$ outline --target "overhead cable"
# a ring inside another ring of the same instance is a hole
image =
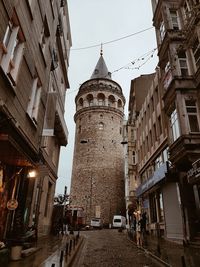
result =
[[[147,28],[143,30],[127,35],[120,38],[119,38],[109,41],[102,43],[89,46],[77,48],[71,48],[70,51],[73,51],[71,50],[75,51],[88,49],[101,46],[104,45],[105,45],[115,42],[128,38],[133,36],[144,32],[154,28],[155,27],[150,27],[148,28]]]

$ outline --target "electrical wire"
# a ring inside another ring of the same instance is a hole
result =
[[[70,51],[75,51],[88,49],[101,46],[104,45],[105,45],[115,42],[131,37],[144,32],[154,28],[155,27],[151,27],[147,28],[143,30],[127,35],[113,40],[102,43],[89,46],[77,48],[71,48]]]
[[[138,70],[143,66],[152,58],[154,54],[157,49],[158,48],[155,48],[149,51],[137,58],[133,60],[127,64],[111,72],[111,74],[112,74],[119,71],[123,69],[133,70],[137,69]],[[142,61],[142,65],[141,63],[138,67],[131,67],[134,65],[138,62],[141,61]],[[70,91],[72,90],[67,91],[68,94],[70,94],[79,90],[79,88],[74,90]],[[81,84],[80,85],[81,87]]]

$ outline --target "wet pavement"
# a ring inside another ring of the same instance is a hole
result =
[[[65,236],[64,238],[61,236],[57,237],[51,236],[47,236],[49,237],[40,238],[37,243],[36,247],[38,248],[38,251],[37,251],[31,255],[16,261],[10,261],[8,267],[37,267],[41,266],[42,267],[46,265],[43,265],[43,264],[47,258],[52,257],[60,247],[64,241],[65,240]],[[51,266],[50,264],[48,267]]]
[[[77,241],[76,236],[77,238],[77,233],[74,233],[74,235],[68,235],[70,234],[64,235],[56,236],[49,236],[42,238],[39,239],[36,246],[37,250],[37,251],[30,255],[26,257],[22,257],[21,259],[13,261],[10,261],[8,267],[56,267],[67,266],[68,262],[70,262],[72,257],[73,257],[80,242],[81,238]]]
[[[97,230],[87,231],[83,233],[85,237],[84,242],[82,249],[78,251],[74,261],[72,267],[134,267],[156,267],[161,265],[156,261],[148,256],[145,252],[139,249],[132,243],[127,239],[126,235],[116,229],[104,229],[102,230]]]
[[[166,240],[162,238],[158,238],[155,236],[150,235],[146,235],[144,239],[143,240],[142,248],[141,249],[147,252],[152,254],[152,256],[164,262],[166,266],[179,267],[199,267],[200,265],[200,247],[196,248],[190,245],[186,246],[183,246],[183,244],[178,243]],[[132,239],[133,243],[135,243],[135,239],[134,237],[130,239]]]
[[[114,266],[124,267],[133,266],[146,266],[150,267],[157,266],[158,262],[160,266],[177,267],[200,267],[200,247],[196,248],[192,246],[187,246],[185,247],[182,245],[149,235],[143,240],[143,244],[141,248],[137,248],[134,238],[132,240],[125,230],[121,233],[116,230],[110,229],[104,229],[97,231],[80,231],[80,240],[81,240],[74,250],[70,254],[66,254],[66,244],[69,244],[69,235],[59,236],[60,237],[51,236],[40,238],[37,244],[37,251],[31,255],[16,261],[10,261],[8,267],[53,267],[51,266],[60,267],[61,251],[64,251],[64,257],[62,266],[65,267],[74,260],[74,267],[85,266],[83,267]],[[84,238],[85,242],[81,243]],[[113,248],[110,247],[114,244]]]

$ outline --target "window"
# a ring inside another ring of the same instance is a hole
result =
[[[119,98],[118,103],[118,108],[121,108],[122,106],[122,102]]]
[[[80,107],[83,107],[83,98],[81,98],[80,97],[79,102]]]
[[[136,155],[134,150],[132,153],[132,164],[135,165],[136,163]]]
[[[187,23],[187,21],[191,16],[191,11],[190,7],[189,2],[190,1],[186,0],[183,6],[184,17],[185,19],[185,23]]]
[[[93,96],[94,95],[91,94],[87,95],[87,99],[88,103],[89,106],[93,106]]]
[[[98,126],[99,130],[103,130],[104,129],[104,125],[101,121]]]
[[[105,105],[105,98],[104,94],[100,94],[102,93],[98,94],[98,98],[97,96],[98,101],[98,105],[101,106]]]
[[[163,162],[162,157],[162,155],[160,155],[156,158],[155,163],[155,170],[159,169]]]
[[[167,150],[169,150],[168,146],[167,148],[163,150],[162,155],[163,153],[163,162],[164,162],[168,161],[169,157],[169,151]]]
[[[5,35],[4,34],[3,44],[5,52],[7,52],[7,49],[9,42],[10,39],[14,28],[11,22],[9,22],[9,25],[7,27]]]
[[[150,202],[150,213],[151,223],[153,223],[157,222],[157,218],[156,205],[156,196],[155,194],[151,194],[149,198]]]
[[[134,129],[131,129],[131,142],[134,142],[135,140]]]
[[[12,19],[9,23],[6,30],[3,40],[2,45],[3,55],[1,60],[0,63],[2,70],[4,71],[12,85],[15,86],[16,84],[17,76],[19,71],[19,67],[22,59],[23,54],[24,42],[24,37],[22,32],[15,14],[14,14]]]
[[[162,129],[161,118],[159,115],[158,120],[158,131],[159,137],[162,133]]]
[[[177,10],[170,10],[171,23],[172,29],[176,30],[180,29],[178,19],[178,14]]]
[[[34,122],[36,125],[37,123],[38,116],[39,110],[40,101],[41,91],[41,84],[38,78],[35,78],[33,82],[32,90],[31,95],[29,99],[29,102],[27,112],[29,116]]]
[[[170,63],[171,62],[167,61],[164,69],[165,71],[166,74],[170,69]]]
[[[165,26],[163,21],[161,21],[159,31],[160,31],[160,35],[162,41],[163,40],[165,35]]]
[[[196,100],[190,99],[192,100],[186,100],[185,98],[185,104],[186,108],[187,116],[190,132],[199,132],[200,130],[198,117],[197,112]]]
[[[176,109],[171,113],[170,120],[171,128],[173,140],[174,141],[180,136],[180,132],[179,127],[178,117]]]
[[[46,16],[45,16],[43,24],[43,27],[41,33],[40,44],[40,48],[41,48],[44,60],[46,60],[46,55],[48,46],[48,42],[50,34],[50,32]]]
[[[115,99],[113,95],[110,95],[108,98],[108,106],[114,107],[115,101]]]
[[[184,76],[188,76],[188,71],[187,60],[186,56],[185,51],[179,51],[178,54],[178,58],[180,73],[180,75]]]
[[[196,37],[192,46],[192,49],[195,62],[197,70],[199,68],[200,64],[200,44],[198,38],[199,37]]]

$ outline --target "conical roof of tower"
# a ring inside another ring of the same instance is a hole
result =
[[[109,72],[103,57],[102,53],[101,52],[100,57],[95,68],[91,77],[91,79],[99,79],[101,78],[112,79],[111,77],[111,73]]]

